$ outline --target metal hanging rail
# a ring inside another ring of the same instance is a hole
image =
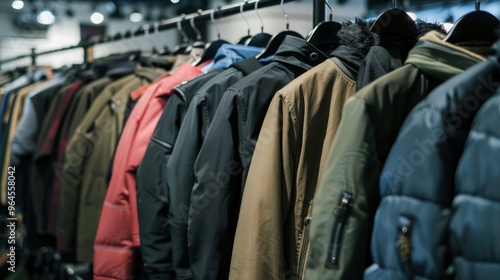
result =
[[[156,31],[162,31],[177,28],[177,23],[180,22],[189,21],[193,18],[196,23],[210,21],[212,12],[215,12],[216,18],[226,17],[240,13],[240,9],[242,6],[243,11],[255,10],[255,3],[258,2],[258,9],[279,5],[281,4],[281,0],[261,0],[259,1],[246,1],[243,5],[239,3],[218,7],[216,10],[212,9],[186,15],[179,16],[174,18],[157,22],[153,24],[142,25],[140,28],[133,32],[133,37],[141,36],[151,34]],[[87,56],[88,48],[90,48],[97,44],[112,42],[130,38],[132,37],[132,32],[128,31],[122,34],[117,34],[113,36],[107,36],[108,40],[82,42],[77,45],[51,50],[37,53],[33,48],[31,54],[22,55],[0,61],[0,65],[21,59],[31,57],[32,65],[36,65],[36,57],[43,55],[65,51],[74,49],[83,48],[85,56]],[[316,9],[323,9],[322,13],[323,17],[319,22],[324,21],[325,8],[324,1],[314,0],[314,24],[316,24],[317,16],[321,18],[319,15],[321,11],[317,12]],[[292,2],[296,0],[284,0],[285,3]]]

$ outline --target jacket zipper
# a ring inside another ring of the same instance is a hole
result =
[[[168,150],[166,151],[171,151],[172,149],[172,145],[157,138],[153,136],[151,140],[152,141],[166,149]]]
[[[339,204],[336,208],[334,214],[335,219],[333,224],[327,259],[325,266],[330,269],[338,269],[339,263],[339,258],[342,242],[342,237],[349,209],[350,209],[353,198],[353,194],[344,191],[341,195]]]
[[[306,262],[307,253],[309,245],[310,237],[311,221],[311,217],[307,216],[304,221],[304,226],[303,235],[300,254],[299,265],[298,275],[300,275],[300,279],[303,279],[304,271],[305,266]]]
[[[413,280],[414,278],[411,265],[411,251],[412,253],[411,244],[410,234],[411,226],[411,222],[409,218],[403,216],[399,218],[399,230],[398,239],[395,244],[399,261],[408,280]]]
[[[117,140],[116,142],[118,143],[119,139],[119,119],[117,110],[116,105],[113,101],[110,101],[110,107],[115,119],[116,125],[115,124],[115,129]]]

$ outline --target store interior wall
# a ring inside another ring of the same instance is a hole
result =
[[[88,3],[74,2],[72,5],[76,13],[74,18],[65,17],[62,11],[55,24],[50,27],[44,36],[37,36],[37,33],[21,32],[14,26],[12,11],[8,5],[3,5],[0,10],[0,60],[30,53],[31,48],[41,51],[59,48],[78,44],[80,40],[80,23],[90,24],[91,7]],[[176,28],[157,34],[152,34],[148,37],[143,36],[132,39],[98,45],[95,50],[95,57],[101,57],[111,53],[136,49],[149,50],[154,46],[158,49],[164,46],[172,49],[179,43],[180,37]],[[303,0],[284,4],[284,8],[289,18],[290,28],[305,36],[313,28],[312,9],[312,0]],[[247,27],[241,15],[235,15],[230,17],[218,18],[217,22],[222,38],[230,42],[236,42],[247,33]],[[285,29],[286,21],[280,6],[278,5],[258,10],[264,24],[264,33],[274,34]],[[37,65],[47,64],[57,67],[79,63],[83,63],[83,52],[80,48],[60,53],[37,57]],[[366,11],[366,0],[352,0],[343,6],[332,4],[335,20],[351,19],[357,16],[362,16]],[[103,22],[107,27],[107,35],[113,35],[130,30],[135,30],[147,22],[133,23],[126,19],[120,20],[111,20],[107,19]],[[255,11],[246,11],[245,16],[250,26],[251,34],[259,33],[261,24]],[[217,38],[217,32],[215,26],[207,21],[206,26],[207,33],[203,39],[209,41]],[[29,64],[31,59],[27,58],[2,65],[2,69],[9,69]],[[210,6],[214,8],[226,4],[219,1],[211,1]],[[189,24],[184,24],[185,28],[189,28]]]

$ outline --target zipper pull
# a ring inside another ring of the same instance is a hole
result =
[[[411,220],[407,217],[403,216],[399,218],[399,230],[398,239],[395,245],[397,252],[399,261],[408,280],[413,280],[413,274],[411,264],[411,241],[410,237],[411,225]]]
[[[109,101],[110,105],[109,103],[111,109],[114,114],[117,112],[116,104],[111,100]]]
[[[330,244],[329,244],[327,260],[324,267],[331,269],[339,269],[339,257],[341,249],[342,241],[342,237],[349,209],[350,209],[353,198],[353,194],[348,192],[343,192],[339,199],[339,204],[333,209],[334,213],[334,221],[332,229]]]

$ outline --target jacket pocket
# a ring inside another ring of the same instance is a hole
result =
[[[151,141],[163,148],[164,148],[166,153],[171,153],[173,148],[174,147],[170,144],[154,136],[151,139]]]
[[[331,235],[325,267],[329,269],[339,269],[339,258],[341,250],[343,232],[346,223],[353,198],[353,194],[348,192],[343,192],[339,198],[339,204],[335,207],[334,212],[334,221],[332,229]]]
[[[413,280],[414,278],[411,265],[411,251],[412,253],[410,236],[411,232],[411,218],[404,216],[400,216],[398,220],[398,238],[395,243],[395,247],[397,252],[397,256],[402,269],[406,275],[408,280]]]

